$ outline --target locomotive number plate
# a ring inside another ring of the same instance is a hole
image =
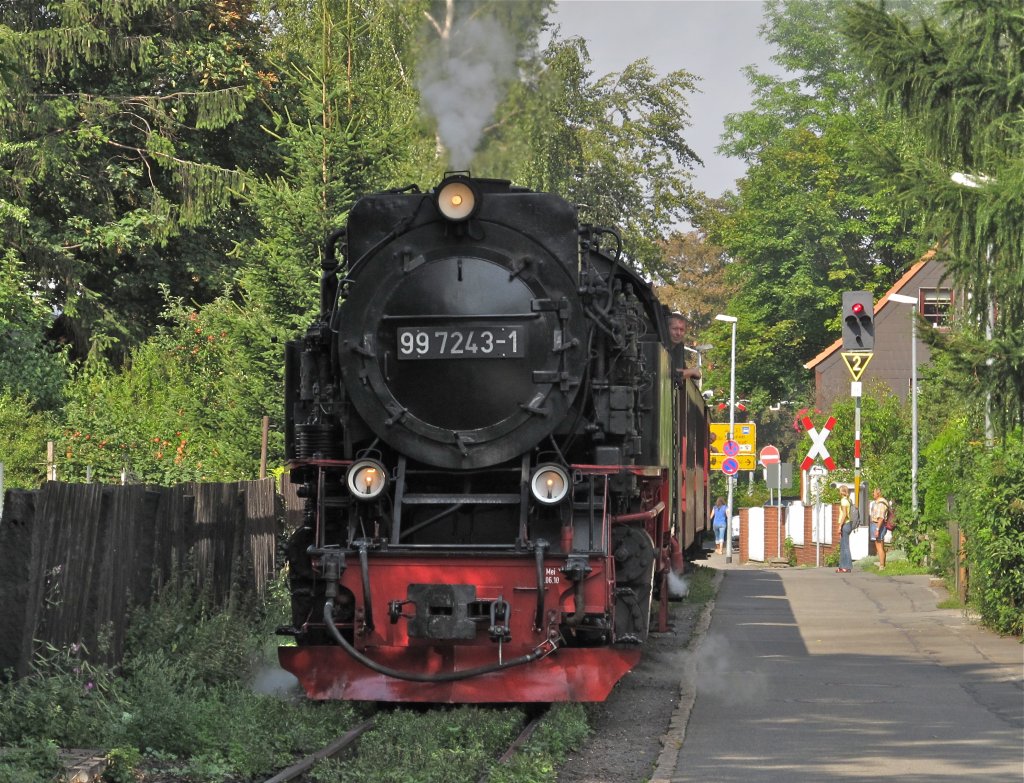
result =
[[[524,343],[523,326],[495,326],[486,327],[439,328],[435,327],[409,328],[403,327],[397,329],[398,359],[496,358],[501,359],[524,357]]]

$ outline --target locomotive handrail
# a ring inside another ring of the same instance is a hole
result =
[[[410,493],[403,496],[403,503],[410,505],[439,505],[460,503],[467,504],[515,505],[520,503],[521,499],[520,494],[506,493],[474,494],[440,494]]]
[[[664,469],[658,466],[628,465],[604,465],[572,464],[570,467],[575,471],[585,475],[614,475],[624,473],[631,473],[638,476],[654,477],[659,475]]]
[[[364,629],[371,632],[374,628],[368,558],[368,542],[364,539],[358,542],[358,550],[361,573],[364,607]]]
[[[522,313],[498,313],[460,314],[423,314],[397,315],[383,314],[379,317],[381,321],[413,321],[417,322],[428,321],[439,321],[446,322],[480,320],[486,319],[491,320],[536,319],[541,317],[541,312],[524,312]]]
[[[639,521],[644,521],[655,518],[665,510],[665,505],[664,501],[660,501],[654,507],[640,512],[613,516],[611,519],[612,524]]]

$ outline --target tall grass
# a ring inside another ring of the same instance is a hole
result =
[[[8,683],[0,692],[0,746],[20,748],[47,746],[104,748],[120,759],[144,757],[142,763],[157,762],[199,782],[259,776],[285,766],[298,754],[318,749],[359,719],[356,708],[347,703],[312,703],[300,698],[282,698],[256,693],[251,686],[260,667],[273,664],[262,655],[281,606],[213,608],[205,598],[184,588],[166,590],[149,608],[139,610],[131,617],[125,658],[118,668],[91,665],[88,651],[76,644],[63,649],[42,645],[29,676]],[[0,758],[0,780],[31,781],[38,773],[36,764],[26,766],[19,753]]]

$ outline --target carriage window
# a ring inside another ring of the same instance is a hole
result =
[[[948,289],[920,289],[920,312],[922,316],[932,323],[933,328],[946,328],[948,325],[947,321],[950,316],[952,307],[952,291]]]

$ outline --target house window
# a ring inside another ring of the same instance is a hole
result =
[[[922,316],[930,322],[934,328],[947,328],[952,308],[952,290],[940,288],[930,289],[921,288],[919,294],[920,298],[919,309]]]

